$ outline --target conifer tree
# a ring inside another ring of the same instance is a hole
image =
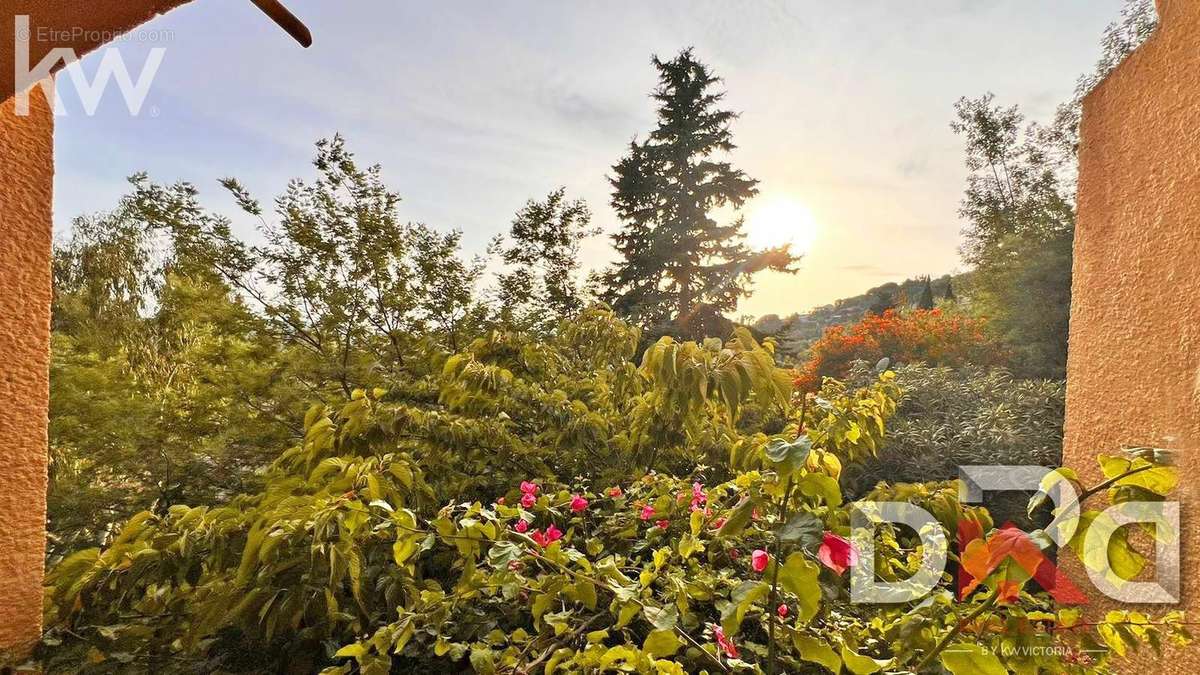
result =
[[[934,295],[930,277],[926,276],[924,279],[924,285],[917,305],[919,309],[930,310],[935,307]]]
[[[620,314],[644,326],[672,323],[685,330],[694,315],[730,312],[736,309],[738,300],[750,294],[750,276],[764,269],[794,272],[797,259],[786,246],[752,252],[745,244],[741,216],[724,225],[713,218],[713,210],[730,206],[736,211],[757,194],[756,181],[721,157],[735,148],[730,127],[737,114],[719,107],[725,93],[717,89],[721,81],[687,49],[668,62],[655,57],[652,61],[659,74],[659,83],[652,95],[658,106],[658,124],[645,141],[632,140],[627,154],[614,166],[612,206],[625,225],[612,239],[621,259],[601,276],[602,296]]]

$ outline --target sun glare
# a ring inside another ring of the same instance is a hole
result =
[[[817,223],[810,210],[796,200],[788,198],[771,198],[751,208],[745,222],[748,244],[754,248],[775,247],[790,243],[793,254],[807,253],[811,248],[817,233]]]

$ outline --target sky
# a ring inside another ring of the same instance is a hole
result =
[[[948,127],[957,98],[995,92],[998,103],[1019,105],[1031,119],[1048,120],[1099,56],[1100,33],[1118,14],[1123,0],[857,0],[702,0],[580,2],[465,0],[450,2],[287,0],[286,4],[311,27],[316,44],[304,51],[246,0],[203,0],[153,20],[142,36],[116,46],[135,79],[154,48],[166,49],[139,115],[131,116],[116,87],[109,87],[94,115],[87,115],[69,77],[59,77],[59,96],[66,113],[56,121],[55,226],[61,236],[75,215],[111,209],[125,190],[125,176],[145,170],[157,182],[194,182],[208,207],[234,218],[235,230],[253,242],[257,223],[241,218],[216,179],[235,175],[266,204],[292,179],[312,177],[313,142],[340,132],[363,164],[382,164],[388,184],[402,195],[401,218],[445,229],[462,229],[467,253],[481,253],[524,203],[562,186],[591,205],[594,223],[608,233],[618,230],[606,178],[632,138],[645,135],[654,125],[652,54],[668,57],[689,46],[724,79],[727,107],[738,112],[732,163],[760,181],[760,196],[746,208],[763,244],[795,222],[806,249],[798,274],[762,273],[736,315],[791,314],[912,276],[962,271],[957,249],[963,224],[957,213],[966,175],[962,143]],[[583,266],[598,269],[613,258],[606,235],[584,243]],[[90,78],[102,57],[97,53],[80,64]]]

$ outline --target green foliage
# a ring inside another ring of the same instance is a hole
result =
[[[862,495],[880,481],[907,483],[957,479],[959,466],[987,464],[1057,466],[1061,463],[1062,424],[1064,413],[1065,386],[1061,382],[1014,379],[1006,370],[971,366],[956,369],[915,364],[896,367],[896,382],[904,392],[877,457],[848,468],[844,480],[849,495]],[[851,382],[867,382],[872,375],[866,363],[860,363],[847,380]]]
[[[612,239],[621,259],[600,277],[603,298],[621,315],[642,326],[667,324],[690,325],[691,313],[706,308],[716,315],[735,310],[738,299],[749,294],[750,275],[765,269],[792,271],[796,259],[786,246],[755,252],[745,246],[741,217],[724,226],[713,219],[712,211],[726,206],[736,211],[757,193],[756,181],[720,158],[735,148],[730,127],[736,113],[717,108],[725,93],[715,90],[720,80],[688,50],[669,60],[652,59],[660,80],[652,96],[657,104],[658,125],[643,142],[631,141],[628,154],[614,166],[612,206],[625,225]],[[688,337],[704,337],[704,332],[682,331]]]
[[[314,404],[304,417],[302,439],[276,459],[261,488],[216,507],[179,505],[134,516],[106,548],[76,551],[48,574],[48,667],[87,672],[273,672],[280,668],[347,673],[425,672],[446,670],[572,672],[611,669],[672,673],[763,668],[801,671],[819,664],[856,672],[909,669],[938,655],[949,670],[986,657],[946,648],[964,628],[1007,670],[1091,673],[1137,643],[1186,638],[1176,615],[1120,629],[1111,621],[1069,632],[1003,631],[987,627],[1043,623],[1057,611],[1048,597],[1029,588],[1010,604],[982,591],[956,607],[947,585],[922,602],[904,606],[847,604],[847,579],[822,550],[848,532],[849,514],[839,483],[842,473],[880,448],[899,393],[890,371],[859,390],[834,381],[799,405],[789,399],[786,374],[773,366],[770,352],[744,334],[723,345],[659,341],[635,369],[629,363],[638,335],[603,309],[591,309],[546,340],[499,332],[454,355],[430,354],[443,368],[429,381],[438,394],[421,406],[384,389],[357,390],[341,405]],[[964,519],[991,527],[984,509],[959,505],[954,485],[879,488],[872,498],[913,502],[932,512],[950,532]],[[1113,490],[1174,488],[1173,472],[1144,455],[1103,460]],[[900,580],[916,570],[914,533],[885,525],[877,530],[878,575]],[[747,410],[777,410],[779,429],[747,428]],[[1012,653],[1010,645],[1064,645],[1070,649]],[[1062,657],[1086,646],[1093,660],[1084,666]],[[648,458],[665,471],[641,471]]]
[[[77,221],[70,238],[56,245],[50,407],[49,559],[55,560],[69,550],[102,544],[114,535],[116,525],[145,508],[161,514],[174,504],[217,502],[260,485],[257,473],[298,430],[295,420],[308,396],[282,379],[284,355],[264,322],[251,313],[215,275],[181,274],[193,264],[185,250],[156,251],[130,200],[125,200],[113,214]]]
[[[543,333],[551,331],[560,322],[577,314],[584,306],[583,295],[577,283],[579,269],[578,252],[583,239],[598,234],[600,229],[590,227],[591,212],[582,200],[567,201],[564,188],[559,188],[540,202],[531,200],[519,211],[510,228],[508,240],[497,238],[490,247],[506,265],[506,270],[498,275],[496,292],[500,323],[510,326],[533,329]]]
[[[1021,375],[1059,379],[1065,375],[1067,328],[1070,306],[1071,254],[1075,218],[1070,185],[1064,182],[1057,161],[1044,145],[1036,125],[1024,130],[1024,118],[1016,107],[1005,108],[994,104],[991,94],[975,99],[961,99],[956,107],[957,119],[951,127],[966,138],[966,163],[970,172],[960,214],[968,221],[962,252],[965,261],[975,267],[970,293],[975,310],[990,318],[994,327],[1020,357],[1016,362]]]

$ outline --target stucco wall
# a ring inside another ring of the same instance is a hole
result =
[[[53,118],[47,101],[39,92],[30,98],[30,117],[15,117],[11,100],[0,105],[0,259],[0,368],[0,398],[4,407],[0,419],[0,635],[0,664],[21,659],[39,638],[44,547],[49,347],[51,213],[53,168],[52,145]]]
[[[1099,479],[1094,456],[1126,446],[1150,445],[1178,450],[1183,524],[1182,606],[1195,617],[1200,614],[1200,569],[1196,545],[1200,538],[1200,494],[1200,223],[1200,0],[1160,1],[1160,26],[1156,34],[1089,95],[1084,104],[1068,369],[1065,461],[1093,483]],[[1144,664],[1155,673],[1193,673],[1200,670],[1200,648]]]

